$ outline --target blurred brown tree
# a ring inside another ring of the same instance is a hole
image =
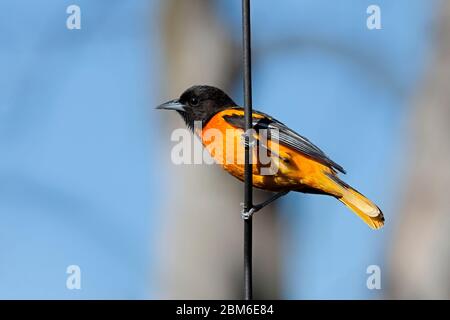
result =
[[[161,241],[161,298],[208,299],[234,299],[243,297],[243,224],[240,217],[241,203],[243,198],[243,185],[221,170],[218,166],[200,165],[174,165],[167,160],[169,170],[173,179],[170,183],[171,199],[164,209],[166,221],[165,228],[161,233],[164,237]],[[195,84],[205,84],[217,86],[229,92],[237,73],[241,72],[241,48],[235,46],[228,32],[227,26],[221,25],[215,14],[212,2],[207,0],[188,0],[182,1],[171,0],[163,2],[163,7],[161,33],[163,44],[165,64],[161,69],[166,81],[166,92],[161,96],[162,100],[176,97],[187,88]],[[275,207],[271,205],[254,219],[254,284],[255,298],[279,298],[280,259],[278,255],[280,243],[277,218],[273,211]],[[186,127],[180,118],[173,114],[164,114],[169,130]],[[260,201],[262,196],[260,192],[255,192],[255,201]],[[165,158],[170,158],[170,150],[167,149]],[[164,134],[169,141],[170,133]]]
[[[407,299],[450,299],[450,197],[447,189],[450,185],[450,91],[447,86],[450,82],[450,1],[442,1],[438,26],[435,35],[435,48],[434,55],[421,89],[418,94],[410,123],[411,148],[409,156],[411,160],[401,214],[394,235],[390,260],[390,298]]]

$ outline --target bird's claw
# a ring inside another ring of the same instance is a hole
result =
[[[244,220],[248,220],[250,218],[257,212],[261,209],[257,206],[254,206],[247,211],[244,209],[242,209],[241,214],[242,219]]]
[[[241,135],[241,144],[245,147],[247,146],[252,147],[254,146],[256,142],[251,135],[247,134],[248,133],[244,133],[242,134]],[[247,143],[247,136],[249,140]]]

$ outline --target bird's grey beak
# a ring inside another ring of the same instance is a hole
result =
[[[178,99],[174,99],[164,103],[156,107],[156,109],[172,110],[179,111],[185,111],[184,106],[185,108],[185,105],[181,103]]]

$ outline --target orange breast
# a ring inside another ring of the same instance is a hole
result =
[[[269,140],[264,143],[268,148],[260,147],[252,147],[252,159],[253,185],[258,188],[275,191],[288,189],[302,191],[305,187],[317,189],[327,192],[331,191],[330,180],[323,174],[326,172],[331,172],[331,169],[288,147]],[[241,139],[244,131],[231,125],[224,120],[222,116],[235,114],[242,115],[243,111],[230,109],[218,113],[210,119],[201,132],[196,132],[201,138],[203,144],[217,163],[221,165],[225,170],[237,178],[243,181],[244,173],[244,169],[245,149]],[[262,140],[263,138],[256,134],[255,138]],[[254,117],[261,117],[263,116],[255,114]]]

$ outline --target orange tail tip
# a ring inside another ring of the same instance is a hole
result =
[[[348,207],[362,219],[367,225],[373,229],[380,229],[384,224],[384,218],[383,214],[379,208],[371,201],[361,194],[349,186],[345,186],[344,189],[343,196],[338,199]]]
[[[379,229],[384,226],[384,217],[382,211],[371,201],[363,195],[341,180],[337,176],[333,174],[327,173],[326,175],[339,187],[335,194],[338,200],[345,204],[349,208],[361,218],[367,225],[373,229]]]

